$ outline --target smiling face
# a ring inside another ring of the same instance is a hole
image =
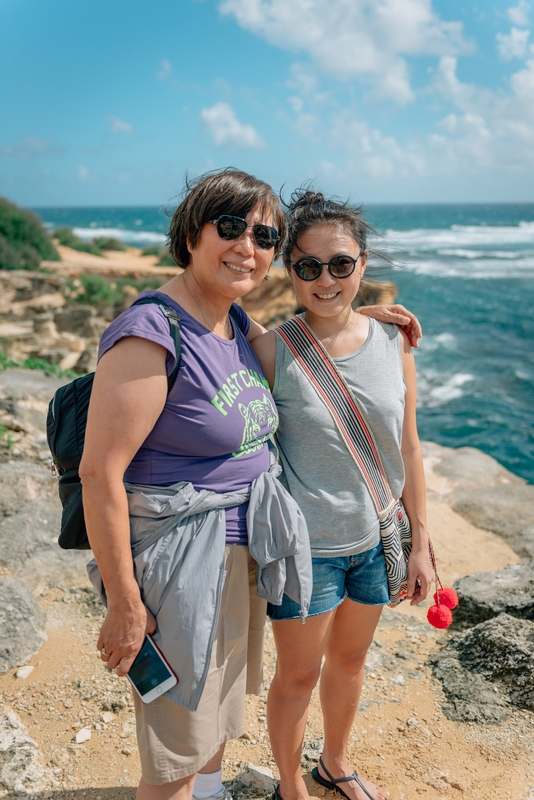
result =
[[[197,245],[193,248],[188,247],[191,258],[187,270],[193,271],[196,281],[208,295],[215,293],[226,298],[233,300],[246,294],[265,278],[274,256],[274,247],[267,250],[260,249],[256,244],[250,226],[240,238],[226,241],[219,236],[216,224],[207,223],[203,226]],[[245,218],[249,226],[258,223],[273,224],[271,214],[256,207]]]
[[[288,272],[299,300],[312,314],[323,317],[332,317],[348,309],[357,294],[366,264],[366,254],[360,257],[360,247],[357,241],[340,227],[322,223],[313,226],[304,231],[299,238],[297,246],[292,250],[290,259],[292,264],[305,256],[311,256],[321,262],[328,262],[336,255],[348,255],[357,260],[354,272],[349,277],[341,279],[333,277],[324,265],[321,274],[315,281],[305,281],[297,277],[293,269],[289,267]]]

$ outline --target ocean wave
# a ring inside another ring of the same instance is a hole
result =
[[[116,238],[127,244],[131,244],[135,246],[146,244],[165,244],[166,237],[165,234],[152,231],[135,231],[116,228],[108,228],[88,227],[90,228],[74,227],[73,232],[83,240],[89,241],[95,237],[109,237]]]
[[[531,256],[533,255],[532,250],[503,250],[499,251],[493,250],[489,251],[473,250],[458,248],[446,248],[436,250],[438,255],[451,256],[470,259],[481,258],[490,258],[511,260]]]
[[[431,369],[419,371],[418,384],[418,405],[426,408],[438,407],[461,397],[465,394],[464,385],[473,381],[475,377],[471,374],[462,372],[451,375],[447,378],[441,372]]]
[[[450,248],[488,247],[493,246],[534,245],[534,222],[522,222],[515,226],[496,226],[474,225],[467,226],[453,225],[447,229],[428,229],[420,228],[402,231],[394,230],[387,230],[385,237],[388,248],[429,251]]]
[[[447,258],[440,259],[436,258],[422,259],[415,257],[413,261],[405,260],[402,267],[417,274],[440,277],[455,277],[463,279],[475,279],[479,280],[509,278],[525,278],[534,277],[534,254],[528,258],[514,259],[500,259],[476,258],[467,260],[463,259]]]

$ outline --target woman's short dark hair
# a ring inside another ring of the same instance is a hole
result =
[[[258,205],[262,212],[272,214],[273,224],[279,234],[279,239],[274,249],[273,259],[279,255],[284,244],[287,230],[285,215],[278,197],[274,192],[270,185],[247,173],[234,168],[225,169],[206,173],[193,180],[187,180],[182,200],[172,216],[167,241],[170,253],[178,266],[186,268],[191,260],[188,245],[193,249],[197,244],[204,225],[226,213],[244,218]]]
[[[284,263],[289,264],[291,251],[298,245],[299,238],[307,229],[319,224],[327,224],[341,229],[352,237],[358,244],[362,253],[367,250],[368,235],[376,233],[372,227],[364,218],[361,207],[353,207],[346,201],[328,199],[320,192],[316,192],[305,186],[294,191],[291,196],[290,202],[287,206],[288,226],[288,232],[283,252]]]

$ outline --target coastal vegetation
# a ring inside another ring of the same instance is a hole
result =
[[[60,257],[41,221],[35,214],[19,207],[6,199],[0,197],[0,269],[15,270],[37,270],[42,260],[59,261]]]
[[[43,370],[48,376],[75,378],[80,376],[71,369],[64,370],[59,365],[50,363],[44,359],[40,358],[27,358],[19,361],[14,359],[4,352],[0,351],[0,372],[10,368],[16,367],[31,370]],[[0,425],[0,437],[2,433],[1,429],[6,426]]]
[[[103,257],[104,251],[118,251],[125,252],[127,248],[119,239],[112,237],[108,237],[102,236],[93,238],[91,242],[86,242],[76,235],[70,227],[64,226],[56,229],[53,235],[58,241],[60,245],[79,251]]]
[[[70,282],[70,289],[69,300],[86,305],[92,305],[101,311],[106,308],[115,308],[119,314],[132,300],[138,293],[147,289],[155,289],[161,287],[161,279],[157,277],[151,278],[118,278],[110,281],[102,276],[89,274],[82,274],[79,278]]]
[[[146,247],[142,250],[142,256],[153,256],[151,255],[159,256],[159,259],[156,265],[159,266],[176,266],[175,262],[168,250],[167,247],[162,247],[155,245],[150,246]]]

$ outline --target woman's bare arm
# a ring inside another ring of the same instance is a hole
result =
[[[421,449],[416,424],[416,372],[414,358],[407,337],[402,335],[404,379],[406,386],[405,407],[402,437],[402,454],[405,472],[405,484],[402,496],[402,500],[409,518],[412,531],[412,549],[408,564],[408,596],[411,600],[411,605],[416,605],[425,599],[431,587],[433,575],[428,552],[428,537],[426,515],[426,489]]]
[[[359,309],[360,313],[372,317],[377,320],[386,323],[393,323],[400,327],[402,332],[407,336],[408,340],[412,347],[418,348],[418,339],[422,338],[422,328],[416,316],[402,305],[398,304],[387,305],[383,305],[374,305],[364,306]]]
[[[250,322],[250,326],[247,335],[247,339],[251,344],[257,337],[261,336],[267,332],[267,329],[253,319],[249,317]]]
[[[152,429],[162,410],[167,397],[166,349],[158,344],[136,337],[129,337],[121,340],[102,357],[97,368],[89,409],[84,451],[80,466],[80,477],[82,482],[84,510],[89,540],[103,579],[108,601],[108,611],[97,642],[98,649],[105,647],[108,668],[116,668],[119,675],[126,674],[142,644],[146,633],[155,630],[155,620],[143,604],[134,574],[130,545],[130,534],[127,499],[123,481],[125,471],[137,451]]]
[[[253,349],[272,390],[274,385],[276,358],[276,333],[273,331],[269,331],[264,334],[253,339],[251,343]]]

